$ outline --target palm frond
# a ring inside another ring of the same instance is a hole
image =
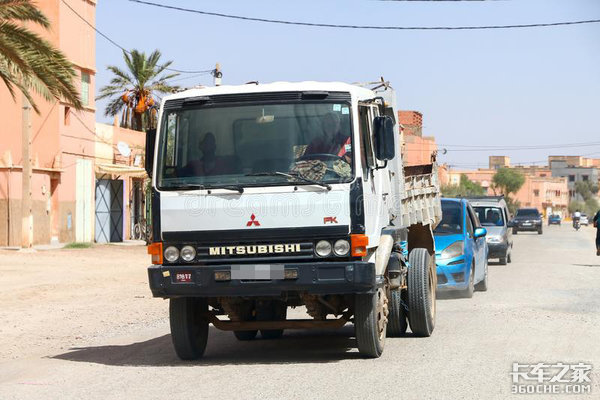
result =
[[[0,0],[0,20],[11,20],[25,22],[33,22],[47,29],[50,27],[50,23],[46,16],[37,8],[31,0]]]

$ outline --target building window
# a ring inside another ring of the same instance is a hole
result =
[[[70,117],[71,111],[69,106],[65,106],[64,109],[64,120],[63,122],[65,126],[71,125],[70,124]]]
[[[546,174],[545,173],[541,173],[540,176],[541,177],[546,177]]]
[[[533,193],[534,191],[534,196],[537,196],[535,197],[539,196],[539,191],[538,189],[534,189]]]
[[[82,72],[81,75],[81,99],[83,106],[88,106],[89,104],[90,80],[90,74],[86,72]]]
[[[589,179],[589,175],[582,175],[582,180],[584,181],[588,181]]]
[[[574,182],[575,180],[575,175],[570,175],[568,176],[569,182]]]

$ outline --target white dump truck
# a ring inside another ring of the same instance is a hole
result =
[[[429,336],[434,330],[436,277],[432,231],[442,214],[435,162],[428,165],[405,167],[401,156],[402,138],[397,119],[394,91],[386,84],[374,89],[342,83],[280,82],[189,89],[163,98],[157,130],[147,131],[146,169],[152,178],[151,199],[152,203],[149,284],[154,297],[169,298],[171,334],[176,353],[182,359],[197,359],[203,355],[207,342],[209,324],[234,333],[238,340],[252,340],[259,334],[266,339],[279,338],[286,329],[337,328],[353,322],[358,350],[366,357],[380,357],[387,336],[403,335],[409,324],[414,336]],[[305,306],[306,319],[287,319],[288,308]]]

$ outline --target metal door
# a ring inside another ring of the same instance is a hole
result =
[[[123,181],[119,180],[96,180],[96,186],[95,239],[97,243],[118,242],[123,241]]]

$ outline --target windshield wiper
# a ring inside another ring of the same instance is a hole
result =
[[[200,184],[181,184],[177,185],[169,186],[162,189],[165,190],[173,190],[171,191],[180,190],[207,190],[209,195],[211,193],[211,189],[224,189],[229,190],[236,191],[240,194],[244,192],[244,187],[237,185],[212,186],[207,186]]]
[[[243,187],[239,185],[226,185],[222,186],[211,186],[206,188],[211,189],[224,189],[229,190],[236,191],[241,194],[244,193],[244,187]]]
[[[202,190],[207,189],[204,185],[198,184],[180,184],[178,185],[174,185],[161,188],[168,191],[171,190],[173,191],[178,190]]]
[[[269,172],[249,173],[244,176],[281,176],[285,177],[289,179],[295,179],[299,180],[313,184],[318,185],[327,189],[327,190],[331,190],[331,186],[329,184],[312,179],[304,177],[296,173],[285,173],[278,171],[272,171],[274,172]]]

